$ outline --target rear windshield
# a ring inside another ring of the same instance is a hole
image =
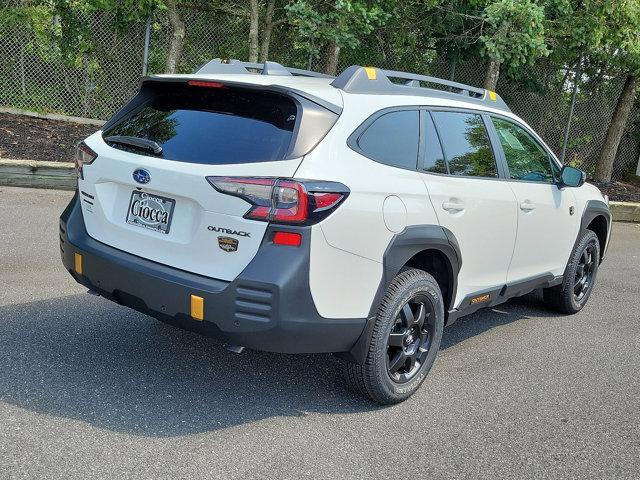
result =
[[[166,159],[205,164],[223,164],[264,162],[285,159],[292,145],[294,129],[298,113],[296,103],[289,97],[276,93],[234,88],[216,88],[173,84],[170,89],[156,90],[153,97],[105,131],[102,137],[125,136],[142,138],[154,141],[163,149],[157,156]],[[146,155],[153,154],[132,146],[109,142],[112,147]]]

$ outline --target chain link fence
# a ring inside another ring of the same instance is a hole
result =
[[[151,19],[131,24],[124,31],[115,27],[113,14],[108,12],[83,13],[79,18],[88,36],[72,56],[65,55],[55,40],[60,19],[52,16],[36,29],[29,22],[0,21],[0,105],[28,110],[100,119],[107,119],[134,94],[142,74],[145,57],[145,33],[149,27],[148,74],[163,73],[172,31],[165,15],[156,14]],[[497,90],[514,112],[527,121],[559,155],[562,149],[571,100],[572,75],[539,66],[526,73],[528,89],[502,75]],[[184,48],[179,65],[180,72],[188,72],[215,57],[247,59],[249,55],[249,17],[242,15],[185,8],[180,13],[187,29]],[[477,86],[483,83],[485,65],[482,59],[455,64],[442,61],[429,49],[394,49],[383,33],[373,32],[357,50],[341,52],[339,70],[351,64],[369,65],[428,74]],[[582,85],[578,92],[565,161],[592,173],[617,99],[624,79],[610,79],[593,85]],[[322,58],[296,48],[297,31],[284,21],[274,27],[268,58],[289,66],[323,70]],[[640,148],[640,126],[637,121],[638,111],[634,110],[618,152],[614,168],[614,178],[619,179],[636,170]]]

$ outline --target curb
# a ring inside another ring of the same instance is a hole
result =
[[[75,190],[77,183],[77,179],[74,165],[70,163],[6,159],[0,159],[0,185],[22,187],[30,187],[66,190]],[[609,205],[613,221],[640,223],[640,203],[610,201]]]
[[[640,203],[624,202],[615,202],[611,201],[609,205],[610,210],[614,221],[640,223]]]
[[[16,160],[12,159],[0,159],[0,185],[22,187],[48,188],[52,189],[69,190],[75,190],[77,183],[77,179],[74,164],[48,161]]]

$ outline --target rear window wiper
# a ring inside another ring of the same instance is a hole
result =
[[[107,142],[129,146],[153,152],[156,156],[162,153],[162,148],[159,144],[152,140],[137,137],[129,136],[123,136],[118,135],[114,136],[110,136],[103,139]]]

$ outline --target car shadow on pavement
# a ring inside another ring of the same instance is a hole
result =
[[[495,307],[482,309],[470,315],[462,317],[453,324],[444,329],[440,350],[444,350],[464,341],[469,338],[477,336],[491,329],[533,316],[545,318],[557,317],[561,315],[549,309],[543,304],[541,290],[536,290],[530,294],[512,299]]]
[[[355,413],[380,408],[348,391],[341,374],[341,362],[330,355],[283,355],[246,351],[238,356],[211,339],[165,325],[141,314],[90,295],[74,295],[48,300],[0,307],[0,401],[40,413],[79,420],[98,427],[135,435],[160,437],[178,436],[211,431],[279,416],[303,416],[309,413]],[[541,313],[538,303],[505,307],[504,314],[486,311],[465,318],[445,330],[442,348],[445,349],[491,328],[523,318],[534,309],[538,317]]]

